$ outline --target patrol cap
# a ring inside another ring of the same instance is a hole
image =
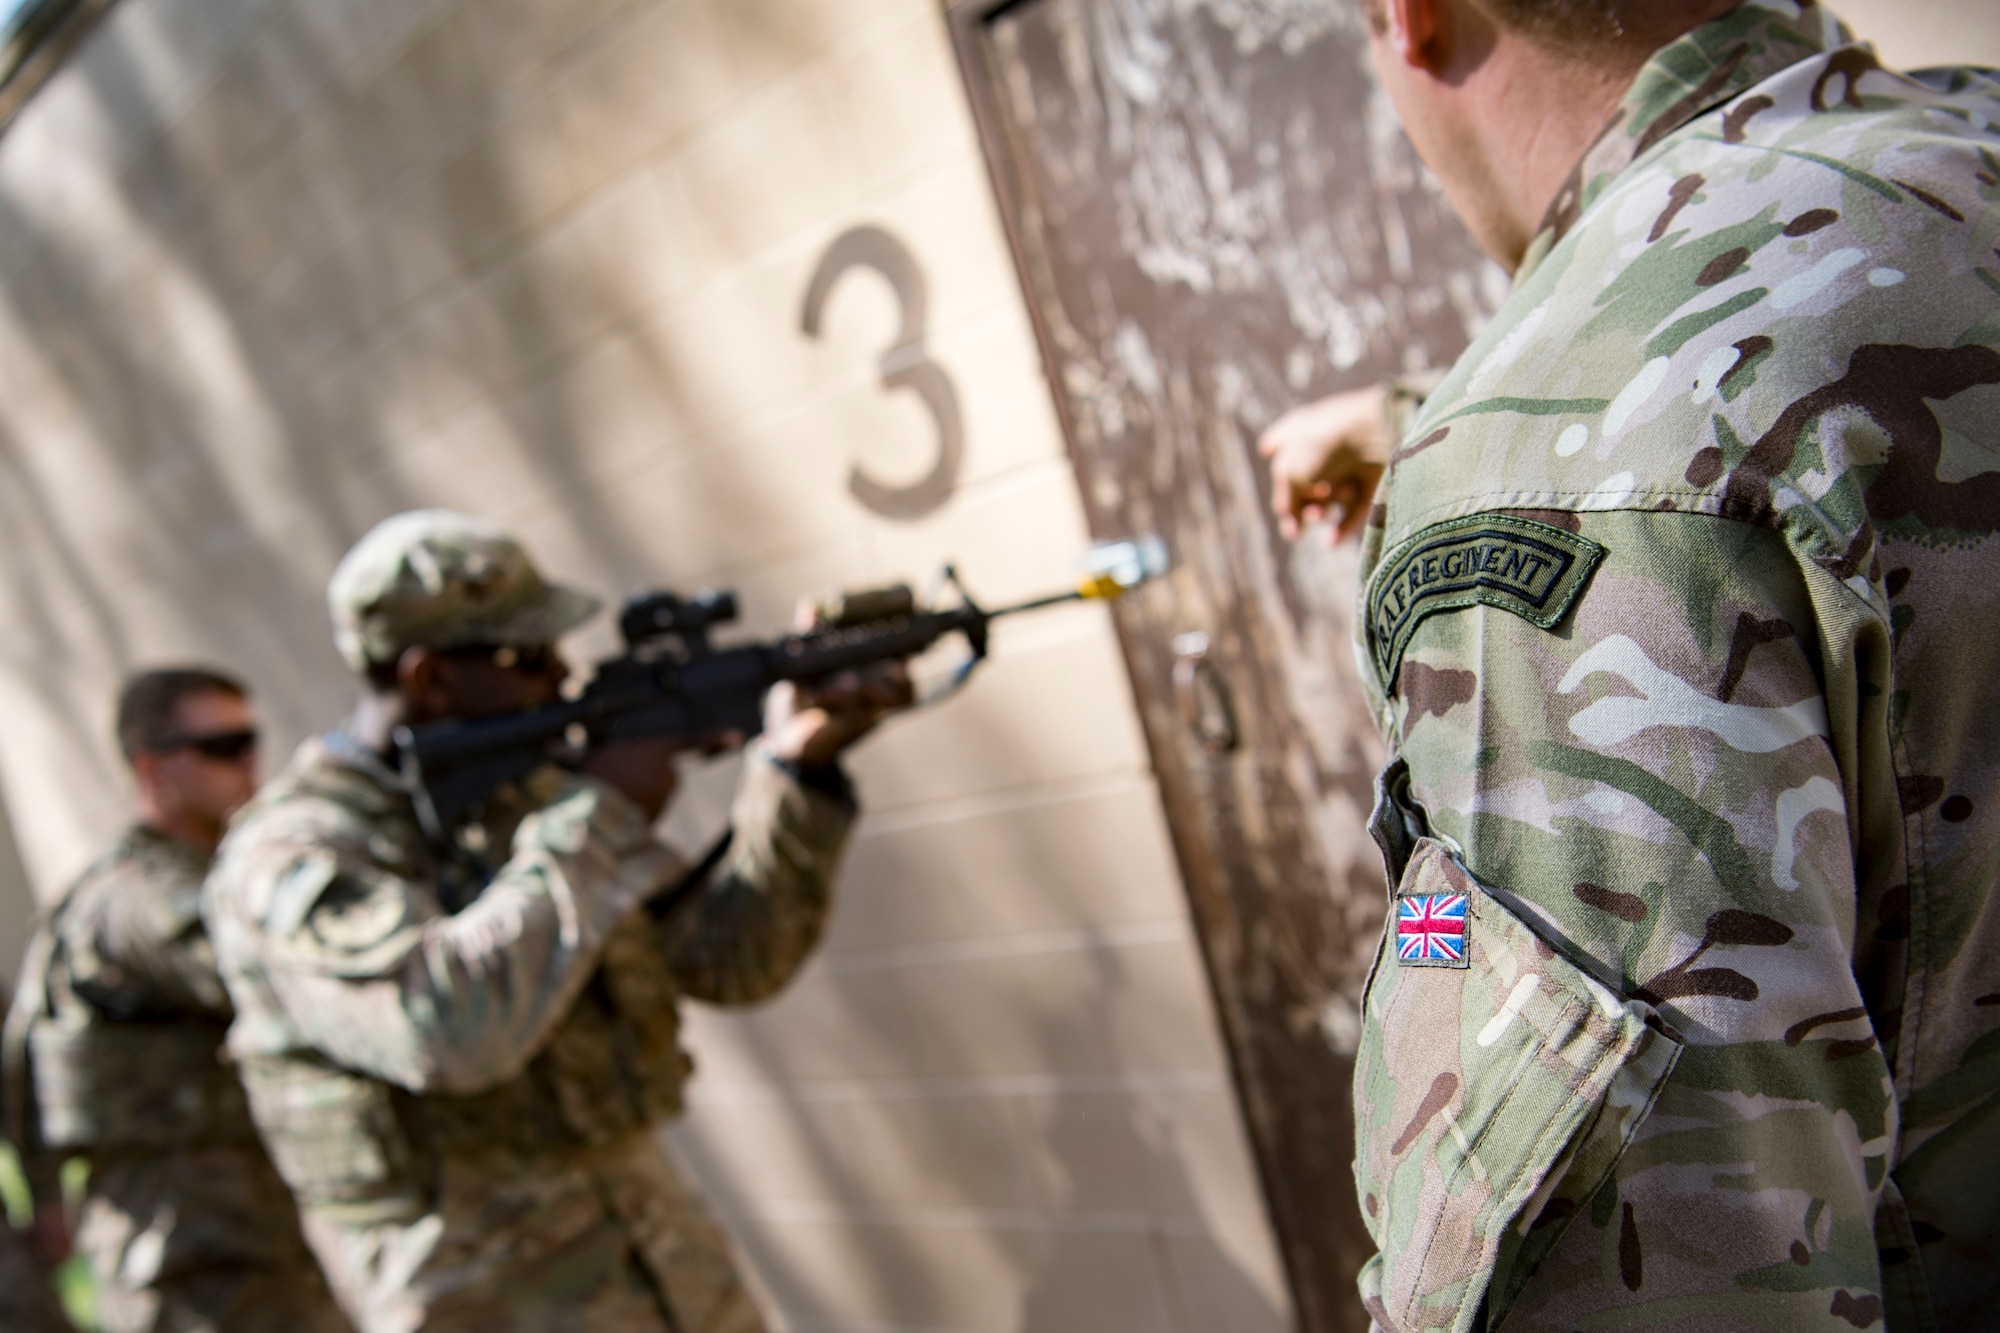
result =
[[[426,509],[397,514],[374,527],[339,561],[328,586],[328,600],[338,651],[356,672],[395,661],[408,647],[529,646],[550,643],[599,610],[599,598],[543,580],[519,542],[494,523],[447,509]]]

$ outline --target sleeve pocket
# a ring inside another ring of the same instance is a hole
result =
[[[1356,1064],[1357,1182],[1378,1253],[1361,1272],[1362,1297],[1374,1318],[1385,1330],[1447,1329],[1455,1333],[1493,1324],[1581,1204],[1604,1182],[1671,1073],[1683,1045],[1644,1003],[1625,999],[1562,957],[1482,887],[1441,841],[1416,838],[1392,901],[1388,927],[1366,989],[1362,1043]]]

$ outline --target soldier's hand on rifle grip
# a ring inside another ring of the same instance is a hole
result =
[[[1267,428],[1257,443],[1260,454],[1271,460],[1272,506],[1284,536],[1295,540],[1307,525],[1326,519],[1334,521],[1330,544],[1357,534],[1364,523],[1392,449],[1392,432],[1384,389],[1375,387],[1333,395],[1292,409]]]
[[[578,768],[582,773],[611,785],[635,802],[650,821],[658,818],[677,789],[678,780],[675,762],[677,754],[689,748],[684,740],[663,737],[610,741],[594,746]]]

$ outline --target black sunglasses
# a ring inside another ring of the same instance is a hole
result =
[[[169,735],[146,747],[159,754],[184,749],[191,749],[208,759],[224,762],[240,762],[257,749],[260,734],[254,727],[199,735]]]

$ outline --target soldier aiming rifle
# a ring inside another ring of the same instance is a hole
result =
[[[596,610],[595,598],[546,582],[510,535],[462,514],[426,510],[386,520],[342,559],[328,592],[339,648],[366,688],[351,720],[307,746],[236,823],[208,885],[205,910],[239,1018],[230,1037],[255,1117],[337,1295],[364,1333],[483,1329],[746,1333],[762,1328],[717,1227],[665,1158],[654,1129],[677,1113],[690,1067],[678,1044],[680,998],[748,1005],[778,992],[818,941],[858,801],[839,760],[848,747],[914,698],[903,658],[953,628],[982,645],[986,614],[974,608],[938,618],[902,598],[768,645],[712,650],[706,635],[727,604],[655,597],[627,608],[628,651],[567,700],[557,639]],[[653,837],[650,828],[673,794],[675,755],[733,738],[722,731],[756,734],[734,806],[732,838],[705,880]],[[655,912],[635,910],[677,884],[698,886]]]

